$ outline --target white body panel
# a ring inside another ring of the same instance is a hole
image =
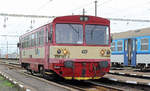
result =
[[[124,55],[111,55],[111,62],[119,63],[123,63],[124,61]]]
[[[150,64],[150,54],[137,54],[136,57],[136,64],[140,63],[149,64]]]

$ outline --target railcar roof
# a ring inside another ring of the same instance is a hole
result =
[[[33,30],[26,33],[20,36],[20,38],[28,35],[33,33],[37,31],[39,31],[39,29],[40,29],[48,25],[49,24],[44,24],[46,25],[43,25],[35,29],[33,29]]]
[[[65,16],[57,17],[52,21],[55,22],[63,22],[61,21],[65,22],[69,22],[67,21],[74,22],[81,22],[80,17],[84,15],[71,15],[69,16]],[[89,20],[85,22],[97,22],[109,24],[110,22],[108,19],[100,17],[90,16],[86,15],[84,16],[89,17]]]
[[[148,28],[139,29],[135,30],[131,30],[124,32],[117,33],[113,33],[111,34],[113,38],[114,39],[127,38],[139,37],[144,36],[150,36],[150,27]]]
[[[53,21],[52,23],[57,22],[67,22],[65,23],[70,22],[81,22],[80,17],[84,15],[69,15],[71,16],[66,16],[56,17]],[[90,16],[86,15],[84,16],[89,17],[89,20],[85,22],[90,22],[88,23],[92,22],[99,23],[103,23],[107,25],[111,23],[110,22],[108,19],[100,17]],[[31,31],[20,36],[21,37],[23,37],[36,31],[38,31],[38,29],[39,29],[49,24],[45,24],[45,25],[38,27],[38,28]]]

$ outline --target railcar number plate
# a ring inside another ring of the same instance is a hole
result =
[[[88,50],[82,50],[82,54],[87,54],[88,52]]]

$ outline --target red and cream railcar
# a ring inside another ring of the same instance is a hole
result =
[[[94,79],[98,79],[105,75],[109,70],[110,68],[110,21],[106,19],[98,17],[92,16],[73,15],[75,16],[68,16],[58,17],[53,20],[52,23],[47,24],[21,36],[20,39],[20,60],[22,67],[33,72],[39,72],[44,75],[46,71],[47,72],[53,72],[57,74],[66,79],[74,79],[81,80]]]

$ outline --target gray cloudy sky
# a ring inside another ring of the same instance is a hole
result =
[[[20,14],[38,15],[57,16],[61,16],[75,14],[82,14],[82,9],[85,8],[86,14],[89,15],[94,15],[94,1],[96,0],[0,0],[0,13]],[[97,0],[98,2],[98,16],[102,17],[115,18],[122,18],[139,19],[150,20],[150,0]],[[47,23],[51,21],[53,19],[47,19],[27,18],[8,17],[5,23],[4,21],[7,17],[1,16],[0,17],[0,35],[20,35],[24,34],[27,30],[30,30],[31,23],[31,20],[34,20],[33,28],[36,28]],[[112,33],[116,32],[120,32],[130,30],[138,29],[148,27],[150,27],[150,23],[139,22],[115,21],[111,21],[111,31]],[[0,36],[0,44],[7,44],[6,40],[8,40],[9,44],[13,44],[18,42],[18,38],[14,37],[4,37]],[[0,45],[1,50],[2,49],[3,45]],[[2,27],[6,24],[6,28]]]
[[[82,14],[82,9],[85,8],[87,16],[88,15],[94,15],[94,1],[96,0],[0,0],[0,13],[27,14],[54,16],[60,16],[74,14]],[[149,19],[150,21],[150,0],[98,0],[98,16],[103,17],[109,17],[122,18],[141,19]],[[34,28],[45,23],[46,23],[52,19],[41,19],[21,18],[16,18],[8,17],[8,21],[6,21],[6,23],[7,27],[6,27],[5,31],[8,31],[14,33],[14,32],[19,30],[22,33],[27,30],[28,30],[28,26],[30,26],[30,21],[35,19]],[[133,22],[125,22],[111,21],[111,24],[112,32],[117,32],[124,31],[132,29],[136,29],[142,27],[148,27],[149,23]],[[4,30],[3,25],[4,21],[4,17],[0,17],[0,30]],[[19,23],[20,28],[17,26]],[[9,28],[13,29],[13,32]]]

